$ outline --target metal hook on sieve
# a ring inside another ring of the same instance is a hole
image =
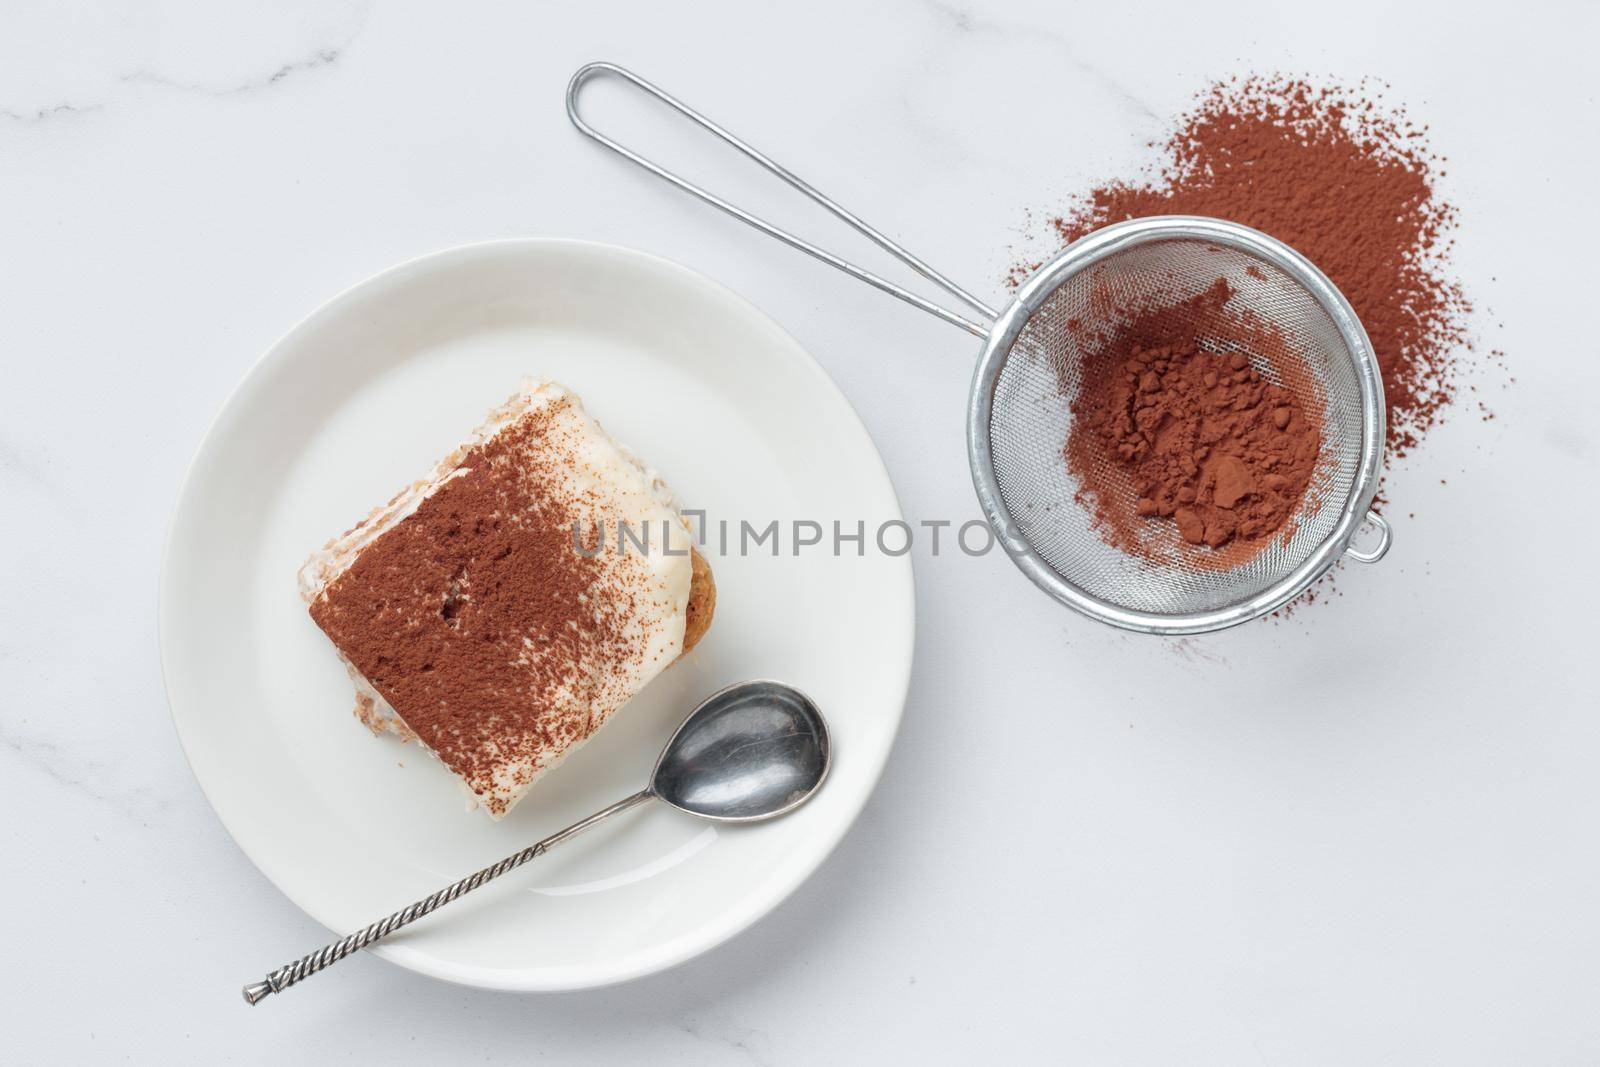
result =
[[[986,338],[998,313],[955,282],[784,167],[722,127],[642,77],[625,68],[606,62],[594,62],[581,67],[570,81],[566,95],[566,109],[571,122],[584,135],[684,191],[788,245],[981,338]],[[653,162],[595,129],[581,116],[577,104],[582,89],[595,75],[612,74],[661,101],[737,150],[821,206],[984,317],[983,324],[949,310],[762,219]]]
[[[1344,554],[1361,563],[1375,563],[1384,558],[1392,544],[1392,529],[1389,523],[1374,511],[1369,511],[1362,525],[1357,530],[1368,528],[1377,531],[1378,541],[1370,548],[1361,549],[1355,546],[1353,533],[1351,543],[1346,546]]]

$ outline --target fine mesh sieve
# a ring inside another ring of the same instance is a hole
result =
[[[1224,220],[1178,216],[1139,219],[1106,227],[1072,244],[1032,275],[1000,313],[749,145],[640,77],[611,63],[581,67],[567,88],[567,113],[579,131],[674,185],[801,251],[985,339],[968,406],[968,448],[975,488],[986,518],[1012,559],[1035,583],[1067,606],[1108,624],[1150,633],[1183,634],[1220,629],[1271,612],[1303,592],[1342,556],[1373,563],[1387,551],[1392,536],[1386,522],[1369,510],[1376,488],[1385,432],[1382,384],[1369,341],[1348,302],[1312,263],[1272,237]],[[1320,457],[1298,513],[1261,550],[1238,558],[1181,542],[1172,523],[1150,523],[1137,552],[1116,548],[1097,524],[1095,509],[1131,511],[1139,495],[1126,472],[1107,462],[1095,480],[1102,497],[1087,493],[1065,460],[1073,403],[1096,338],[1141,310],[1175,305],[1212,287],[1220,277],[1230,286],[1229,314],[1264,324],[1288,359],[1273,359],[1236,336],[1209,336],[1197,320],[1197,347],[1245,355],[1263,376],[1286,389],[1308,410],[1321,411]],[[595,130],[578,115],[577,99],[585,83],[600,73],[620,77],[711,132],[803,193],[967,305],[982,321],[951,311],[774,226],[674,174]],[[1356,548],[1351,541],[1365,524],[1376,532],[1370,549]]]

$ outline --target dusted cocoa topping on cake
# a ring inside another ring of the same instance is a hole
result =
[[[537,776],[594,733],[606,718],[682,651],[692,575],[705,561],[687,554],[688,531],[680,529],[674,557],[608,547],[594,556],[578,551],[572,531],[613,527],[620,517],[636,522],[677,515],[659,503],[647,474],[600,431],[574,395],[547,382],[512,403],[449,467],[442,467],[409,514],[387,513],[381,533],[358,529],[345,537],[359,547],[341,568],[324,563],[325,581],[310,599],[310,613],[353,669],[497,818],[507,812]],[[711,587],[707,567],[699,598]]]

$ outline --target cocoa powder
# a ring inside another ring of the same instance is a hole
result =
[[[1389,453],[1404,456],[1438,420],[1453,396],[1471,342],[1464,325],[1470,305],[1443,269],[1457,212],[1435,192],[1441,161],[1429,151],[1425,132],[1400,111],[1374,103],[1375,85],[1317,87],[1296,78],[1271,75],[1219,82],[1204,93],[1160,147],[1162,159],[1150,180],[1109,182],[1091,190],[1051,223],[1061,240],[1072,241],[1107,224],[1147,215],[1188,214],[1225,218],[1260,229],[1297,249],[1328,275],[1350,301],[1372,341],[1385,385]]]
[[[1222,278],[1192,298],[1133,311],[1088,349],[1072,405],[1073,423],[1066,448],[1068,465],[1080,481],[1080,498],[1093,509],[1103,536],[1114,546],[1143,555],[1161,554],[1150,523],[1172,523],[1184,543],[1233,550],[1209,561],[1230,566],[1244,561],[1289,527],[1304,500],[1318,464],[1322,437],[1316,384],[1279,333],[1248,314],[1228,308],[1233,292]],[[1127,485],[1138,495],[1130,509]]]

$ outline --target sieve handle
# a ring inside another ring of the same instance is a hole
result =
[[[608,62],[594,62],[581,67],[572,78],[566,91],[566,109],[571,122],[583,134],[671,184],[755,228],[858,279],[983,338],[987,336],[997,313],[959,285],[770,158],[669,94],[626,68]],[[644,157],[593,128],[579,115],[578,100],[583,88],[595,75],[613,74],[664,103],[737,150],[857,230],[927,279],[931,280],[984,317],[980,323],[941,306],[825,250],[746,211]]]
[[[1392,542],[1392,529],[1388,522],[1375,512],[1369,510],[1363,525],[1378,530],[1379,541],[1370,549],[1359,549],[1350,544],[1346,546],[1345,554],[1360,563],[1375,563],[1382,559],[1390,549]]]

